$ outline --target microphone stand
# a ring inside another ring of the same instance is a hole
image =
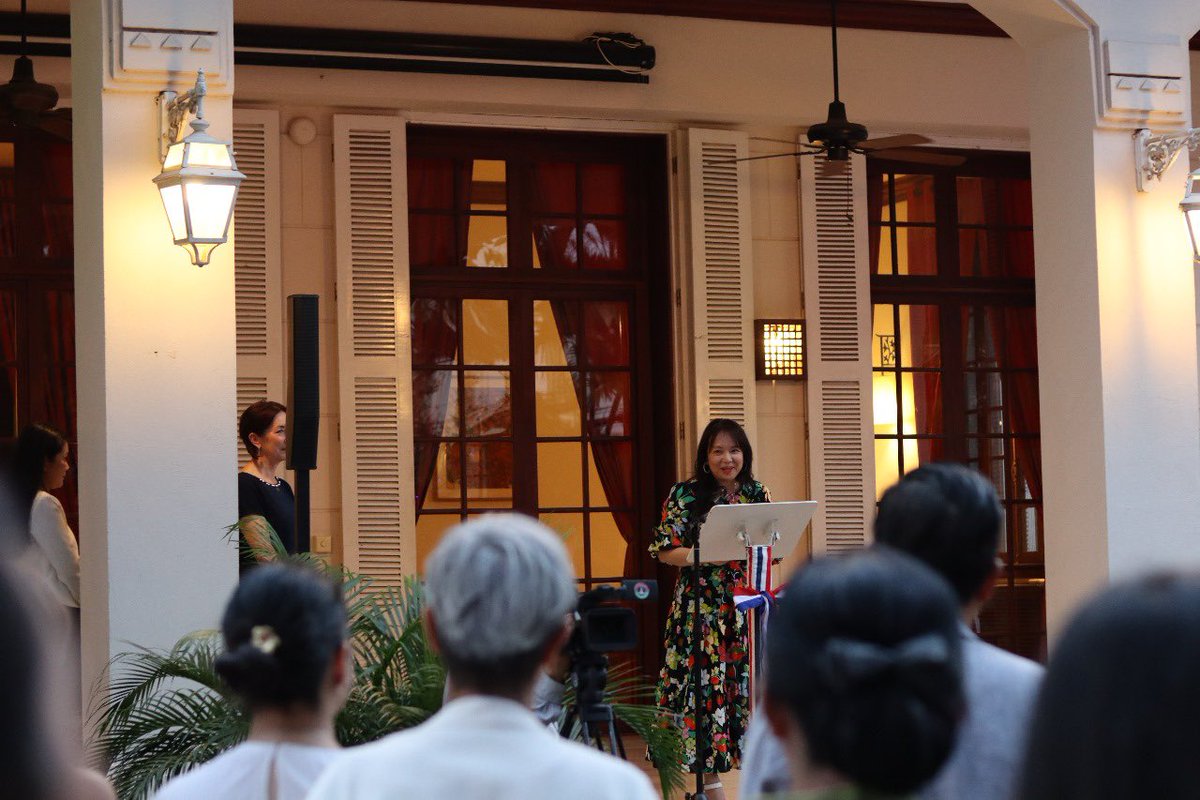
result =
[[[694,704],[694,722],[696,737],[695,767],[696,771],[696,790],[691,800],[708,800],[704,790],[704,769],[707,759],[709,742],[707,741],[706,730],[702,723],[703,707],[701,700],[701,678],[702,630],[700,588],[700,574],[701,564],[699,544],[699,528],[697,528],[697,541],[693,553],[693,574],[692,579],[693,601],[693,667],[692,672]]]

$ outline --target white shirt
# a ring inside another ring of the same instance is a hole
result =
[[[153,796],[154,800],[302,800],[322,772],[345,751],[333,748],[249,740],[170,781]]]
[[[423,724],[351,750],[325,773],[309,795],[309,800],[403,800],[407,798],[461,800],[653,800],[659,797],[648,778],[639,769],[616,757],[558,737],[541,724],[529,710],[515,701],[481,695],[470,695],[453,700]]]
[[[24,557],[32,571],[44,579],[58,602],[67,607],[78,608],[80,589],[79,564],[80,559],[77,542],[67,522],[63,508],[57,498],[43,490],[36,494],[31,510],[30,529],[32,542]]]

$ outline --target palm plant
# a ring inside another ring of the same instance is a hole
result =
[[[213,665],[221,651],[220,635],[214,630],[185,635],[169,652],[138,647],[115,657],[109,667],[109,681],[93,712],[95,735],[91,745],[96,759],[105,765],[121,800],[142,800],[166,781],[243,741],[249,732],[249,715],[219,678]],[[410,577],[399,587],[375,587],[369,578],[332,565],[310,555],[289,556],[272,531],[270,543],[254,555],[298,561],[331,574],[342,583],[354,653],[355,678],[349,698],[335,722],[338,739],[345,747],[365,743],[423,722],[440,707],[444,691],[445,671],[426,637],[421,621],[422,596],[419,581]],[[683,785],[680,730],[653,706],[640,704],[650,693],[631,671],[615,672],[608,689],[615,715],[644,738],[658,768],[664,798]]]

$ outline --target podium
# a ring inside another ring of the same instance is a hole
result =
[[[704,734],[699,688],[701,681],[701,640],[699,575],[701,564],[746,561],[749,587],[760,596],[771,591],[771,561],[791,555],[816,510],[817,500],[802,501],[716,505],[710,510],[698,533],[697,546],[693,552],[693,675],[694,719],[697,739],[696,746],[697,787],[695,797],[704,798],[702,777],[709,741],[701,748],[701,738]],[[769,606],[764,596],[763,605],[752,610],[753,618],[750,641],[752,683],[757,676],[761,665],[761,647],[759,643]]]

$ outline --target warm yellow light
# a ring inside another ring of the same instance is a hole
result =
[[[1189,175],[1186,194],[1180,205],[1181,209],[1184,213],[1193,247],[1194,258],[1200,261],[1200,169]]]
[[[758,329],[759,346],[757,371],[759,380],[798,379],[804,377],[804,356],[803,321],[774,321],[760,320],[755,322]]]

